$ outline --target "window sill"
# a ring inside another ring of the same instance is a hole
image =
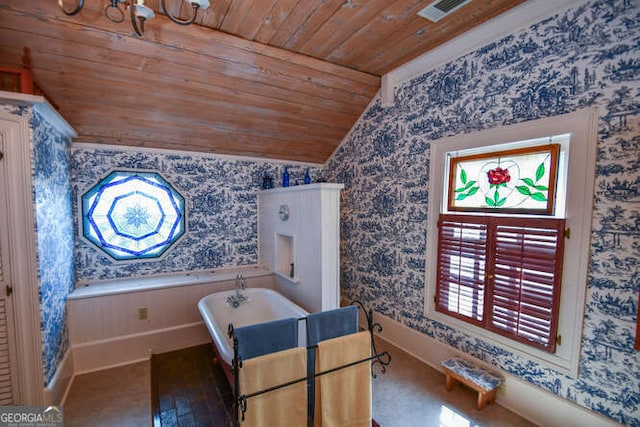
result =
[[[272,272],[260,266],[247,266],[209,270],[205,270],[174,274],[149,276],[92,282],[79,284],[68,296],[68,300],[80,299],[161,289],[210,283],[214,283],[235,280],[237,274],[241,272],[245,279],[258,277],[269,276]]]

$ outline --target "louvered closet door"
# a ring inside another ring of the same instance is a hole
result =
[[[0,405],[4,406],[15,404],[14,396],[17,391],[15,388],[15,379],[12,374],[12,360],[14,360],[15,354],[13,350],[13,314],[11,301],[11,297],[7,295],[7,290],[11,285],[9,263],[8,257],[9,253],[7,236],[8,232],[7,215],[7,202],[6,193],[7,179],[4,165],[7,160],[4,158],[0,160]],[[3,134],[0,132],[0,153],[4,153],[4,147]]]

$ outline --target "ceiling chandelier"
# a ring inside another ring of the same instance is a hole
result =
[[[145,0],[109,0],[104,10],[105,15],[111,22],[120,23],[125,20],[125,10],[129,13],[133,28],[138,37],[143,35],[145,22],[155,17],[155,13],[152,9],[145,5]],[[161,9],[171,21],[180,25],[188,25],[194,22],[200,9],[207,9],[210,5],[210,0],[183,0],[191,6],[190,16],[186,19],[170,14],[165,6],[166,0],[159,0]],[[58,0],[58,3],[63,13],[70,16],[78,14],[82,9],[84,5],[84,0]]]

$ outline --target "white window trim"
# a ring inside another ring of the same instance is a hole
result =
[[[431,142],[430,147],[429,208],[428,213],[424,315],[428,318],[513,352],[557,371],[576,377],[578,373],[580,347],[584,314],[591,233],[595,171],[597,132],[597,112],[595,108],[587,108],[568,114],[467,134],[454,136]],[[447,172],[446,152],[507,143],[557,135],[571,133],[571,139],[567,150],[569,166],[566,189],[566,204],[565,208],[567,227],[571,229],[571,237],[565,241],[563,274],[558,327],[558,334],[562,336],[562,342],[557,347],[555,354],[550,354],[483,329],[436,311],[434,300],[436,287],[438,232],[437,223],[440,212],[444,212],[443,203]]]

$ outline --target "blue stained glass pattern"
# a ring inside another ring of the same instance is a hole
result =
[[[185,233],[185,200],[162,176],[154,172],[114,171],[87,191],[82,197],[83,236],[116,260],[124,260],[159,257]]]

